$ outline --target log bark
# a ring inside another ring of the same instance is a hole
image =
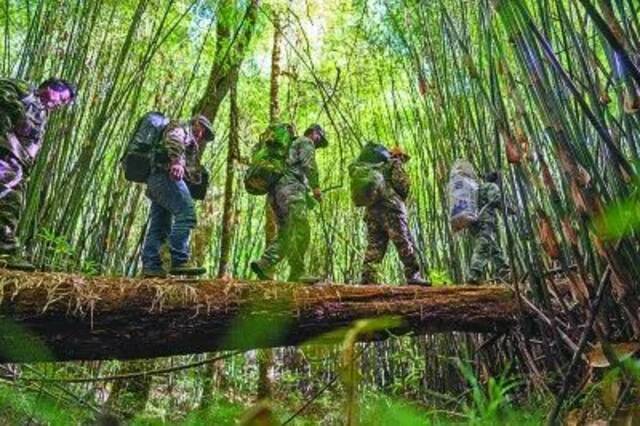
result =
[[[432,288],[397,286],[302,285],[290,283],[212,280],[194,281],[131,279],[116,277],[98,277],[90,278],[67,274],[25,273],[0,270],[0,362],[20,362],[150,358],[222,350],[298,345],[339,329],[349,327],[356,320],[390,316],[399,318],[402,323],[362,339],[382,339],[390,335],[407,333],[470,332],[487,333],[504,332],[515,326],[519,315],[513,295],[508,289],[496,286],[459,286]]]

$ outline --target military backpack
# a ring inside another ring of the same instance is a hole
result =
[[[269,126],[261,135],[258,142],[254,148],[250,163],[244,177],[244,183],[246,191],[253,195],[263,195],[267,194],[284,174],[287,167],[287,160],[292,142],[295,138],[295,131],[293,125],[286,123],[277,123]]]
[[[358,158],[354,162],[349,165],[350,187],[352,200],[356,206],[361,207],[370,206],[379,200],[383,194],[386,185],[385,174],[390,156],[389,150],[382,145],[370,142],[364,146]]]
[[[459,159],[454,162],[451,171],[448,185],[449,205],[449,220],[453,231],[458,232],[469,227],[478,220],[478,193],[479,185],[477,175],[472,165],[467,160]]]
[[[148,112],[139,120],[133,133],[128,142],[125,153],[121,159],[121,163],[124,173],[126,179],[133,182],[145,183],[151,172],[154,152],[154,146],[161,141],[163,133],[169,122],[169,118],[158,112]]]

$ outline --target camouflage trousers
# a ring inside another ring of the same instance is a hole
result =
[[[0,154],[0,254],[16,254],[19,248],[16,232],[21,213],[22,213],[24,200],[25,176],[22,165],[10,154]]]
[[[282,260],[287,259],[290,267],[290,273],[288,281],[298,281],[305,271],[305,263],[304,258],[310,242],[310,226],[308,217],[309,211],[307,204],[305,187],[294,185],[288,185],[278,188],[268,195],[267,203],[275,214],[277,225],[277,231],[275,237],[270,241],[259,263],[262,269],[270,273]]]
[[[481,223],[471,227],[471,234],[474,240],[473,247],[473,251],[470,268],[469,281],[476,282],[481,281],[485,270],[488,265],[492,264],[498,276],[507,275],[510,269],[504,257],[501,249],[497,241],[497,230],[495,224],[485,223]]]
[[[367,235],[368,245],[365,253],[361,283],[366,284],[376,284],[378,280],[378,269],[387,251],[389,240],[393,242],[404,267],[404,273],[407,280],[420,277],[421,273],[419,262],[413,238],[410,232],[406,210],[403,205],[398,208],[393,208],[383,205],[368,206],[365,216],[365,222],[367,226]]]

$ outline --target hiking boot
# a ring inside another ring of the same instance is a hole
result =
[[[169,272],[172,275],[181,275],[194,276],[201,275],[207,272],[206,268],[199,266],[195,266],[188,263],[183,263],[185,264],[173,265]]]
[[[143,269],[142,272],[142,277],[145,278],[165,278],[167,277],[167,273],[165,270],[161,269]]]
[[[259,279],[265,281],[271,281],[274,279],[273,275],[267,268],[263,267],[260,261],[252,261],[250,264],[250,268]]]
[[[17,255],[0,255],[0,267],[12,270],[16,270],[28,272],[33,272],[37,269],[34,265],[22,257]]]
[[[407,280],[407,284],[410,285],[414,285],[426,287],[431,287],[432,285],[430,281],[421,277],[414,277]]]

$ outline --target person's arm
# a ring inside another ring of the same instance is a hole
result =
[[[390,173],[391,185],[397,194],[404,200],[406,200],[409,194],[410,190],[410,179],[404,167],[404,163],[398,159],[392,159],[390,165]]]
[[[319,188],[319,175],[318,168],[315,156],[315,148],[312,142],[305,140],[300,142],[294,142],[293,162],[302,172],[306,178],[310,187],[315,193]]]
[[[187,136],[185,129],[177,123],[171,122],[164,131],[163,144],[168,156],[170,163],[174,164],[179,162],[183,163],[186,146],[185,144]]]
[[[488,208],[498,209],[502,207],[502,196],[499,188],[496,184],[492,183],[487,186],[486,190],[487,204]]]
[[[177,123],[173,122],[168,125],[168,126],[164,133],[163,140],[163,145],[167,153],[169,161],[169,170],[172,178],[176,180],[180,180],[184,177],[185,171],[185,157],[187,133],[184,128]]]

